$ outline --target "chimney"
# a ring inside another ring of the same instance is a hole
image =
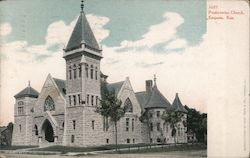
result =
[[[149,94],[152,90],[153,82],[152,80],[146,80],[146,92],[148,93],[149,91]]]

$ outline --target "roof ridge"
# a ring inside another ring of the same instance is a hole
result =
[[[52,77],[52,78],[58,80],[65,81],[67,80],[56,78]]]
[[[140,92],[135,92],[135,94],[138,93],[146,93],[146,91],[138,91]]]
[[[125,80],[124,81],[112,82],[114,83],[109,83],[107,84],[112,84],[121,83],[125,82]]]

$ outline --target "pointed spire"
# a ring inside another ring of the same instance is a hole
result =
[[[87,19],[83,10],[84,8],[84,0],[82,0],[81,3],[81,12],[79,16],[73,31],[72,33],[65,49],[66,52],[81,48],[83,46],[95,51],[96,52],[100,53],[101,51],[101,50],[97,41],[94,35]]]
[[[30,80],[28,80],[28,87],[30,87]]]
[[[184,107],[179,98],[178,93],[176,93],[175,100],[174,98],[173,104],[172,104],[175,111],[187,113],[187,111]]]
[[[81,12],[83,12],[84,6],[84,0],[81,0]]]
[[[156,86],[156,78],[157,80],[155,73],[154,75],[154,86]]]

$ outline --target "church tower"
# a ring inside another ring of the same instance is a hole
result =
[[[97,105],[101,96],[100,87],[100,61],[102,58],[102,51],[93,33],[83,10],[83,0],[81,6],[81,11],[73,31],[66,47],[64,50],[64,58],[66,62],[66,101],[67,99],[65,114],[65,122],[64,141],[64,145],[75,146],[86,146],[95,145],[91,140],[95,141],[95,135],[100,134],[97,132],[95,132],[100,125],[96,124],[101,121],[95,120],[100,117],[95,111]]]
[[[36,90],[31,87],[29,82],[28,86],[24,89],[14,96],[15,97],[14,114],[14,124],[12,141],[12,145],[34,145],[32,141],[32,134],[34,129],[32,116],[34,111],[34,106],[39,94]]]

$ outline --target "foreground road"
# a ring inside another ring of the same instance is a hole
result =
[[[182,151],[166,152],[156,153],[138,154],[103,154],[99,155],[81,156],[69,156],[51,155],[34,155],[16,154],[0,154],[0,158],[202,158],[207,157],[206,150],[199,150],[197,151]]]

